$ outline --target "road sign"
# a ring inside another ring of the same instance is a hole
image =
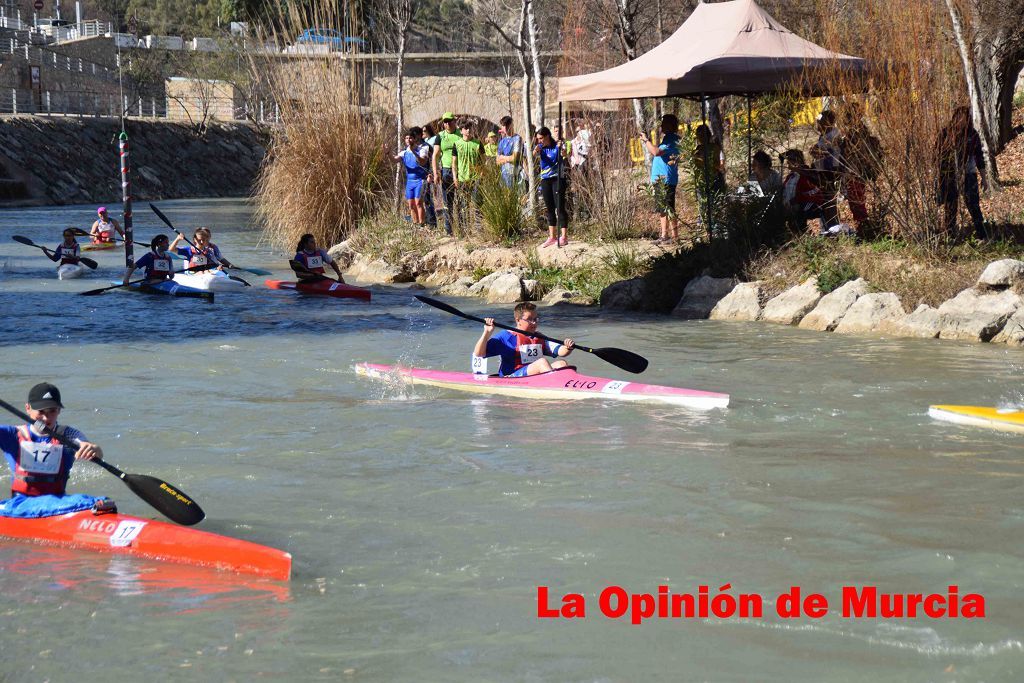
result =
[[[137,27],[137,17],[134,15],[128,19],[128,32],[136,36],[137,37],[138,28]]]
[[[42,10],[44,5],[44,4],[43,0],[34,0],[33,6],[35,10]]]

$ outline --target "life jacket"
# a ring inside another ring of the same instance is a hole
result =
[[[63,468],[64,449],[59,440],[52,437],[48,440],[40,442],[33,440],[28,425],[22,425],[17,430],[19,446],[16,456],[11,489],[12,494],[19,493],[30,496],[47,495],[64,495],[70,468]],[[65,432],[66,427],[59,425],[55,431],[62,436]]]
[[[155,252],[151,251],[153,257],[152,265],[146,268],[145,277],[148,280],[154,280],[167,279],[172,276],[173,272],[171,258],[167,253],[162,257],[158,256]]]
[[[99,234],[93,239],[93,243],[104,243],[113,242],[114,228],[112,223],[108,221],[98,221]]]
[[[297,252],[295,260],[303,264],[310,271],[321,274],[325,274],[323,251],[319,249],[311,255],[303,251]]]
[[[215,251],[212,245],[209,245],[203,249],[198,249],[194,247],[190,247],[190,255],[186,267],[191,268],[215,263]]]
[[[525,366],[526,366],[539,359],[544,355],[544,345],[543,341],[535,337],[531,337],[519,332],[512,332],[516,342],[515,351],[515,364],[513,368],[514,372]]]
[[[59,265],[71,264],[75,264],[79,263],[80,247],[76,241],[69,254],[68,250],[69,248],[64,242],[59,246],[61,258],[61,261]]]

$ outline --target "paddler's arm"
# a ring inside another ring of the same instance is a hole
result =
[[[127,269],[122,281],[122,285],[126,283],[130,280],[131,275],[133,274],[137,267],[138,266],[132,266]]]
[[[99,445],[79,439],[77,443],[79,447],[75,454],[75,460],[85,460],[90,461],[103,459],[103,452]]]
[[[125,234],[119,223],[116,219],[111,218],[111,222],[119,235],[123,239]]]
[[[558,349],[557,354],[560,357],[568,356],[574,348],[575,344],[574,340],[571,338],[566,338]]]
[[[476,343],[473,351],[473,355],[479,357],[487,357],[487,343],[494,331],[494,318],[484,318],[484,330],[481,336]]]
[[[168,251],[175,253],[177,253],[176,249],[178,244],[184,239],[184,235],[179,231],[175,230],[176,236],[172,242],[168,245]]]

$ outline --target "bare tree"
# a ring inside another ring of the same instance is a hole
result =
[[[530,137],[533,124],[531,112],[530,84],[531,78],[530,60],[534,58],[534,53],[527,54],[527,42],[526,35],[528,20],[528,12],[533,0],[521,0],[517,30],[511,35],[492,18],[498,11],[488,12],[487,24],[493,28],[514,51],[519,61],[522,74],[522,92],[523,126],[521,136],[523,140],[523,156],[526,166],[528,187],[527,204],[531,217],[535,212],[537,191],[534,173],[533,142]]]
[[[412,0],[386,0],[383,9],[389,23],[389,27],[397,56],[396,63],[395,86],[396,128],[396,141],[397,149],[401,149],[403,144],[405,124],[404,113],[404,65],[408,36],[413,13]],[[395,179],[395,192],[400,202],[400,167],[396,166]]]
[[[962,62],[975,125],[980,135],[987,163],[984,172],[991,186],[998,184],[998,170],[995,157],[1012,137],[1012,125],[1013,95],[1018,74],[1024,66],[1024,32],[1021,28],[1021,19],[1024,14],[1024,0],[945,0]]]
[[[544,125],[545,119],[545,105],[546,95],[544,78],[540,56],[540,37],[534,9],[536,4],[531,0],[523,0],[522,7],[526,25],[535,92],[534,106],[536,110],[534,120],[539,127]]]

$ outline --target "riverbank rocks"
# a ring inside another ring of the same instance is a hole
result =
[[[861,278],[848,282],[821,298],[813,310],[800,321],[798,327],[818,331],[833,331],[849,310],[858,299],[868,293],[869,287],[867,281]]]
[[[877,331],[882,321],[898,319],[904,317],[906,313],[897,295],[892,293],[869,293],[861,296],[854,302],[833,331],[839,334],[860,333]]]
[[[799,285],[783,292],[767,302],[761,314],[760,320],[788,325],[795,325],[815,306],[822,296],[818,288],[817,277],[812,277]]]
[[[475,283],[474,279],[469,276],[463,276],[450,283],[440,287],[436,292],[438,296],[467,297],[472,296],[470,289]]]
[[[921,303],[913,312],[900,318],[882,320],[877,331],[899,337],[924,338],[937,338],[942,328],[942,320],[936,308]]]
[[[337,264],[340,269],[346,270],[351,266],[357,255],[357,254],[351,246],[349,239],[331,247],[327,253]]]
[[[354,257],[346,272],[356,279],[368,283],[377,283],[386,284],[411,282],[415,280],[414,276],[406,270],[398,265],[390,264],[381,259],[370,259],[360,254]]]
[[[555,288],[543,297],[541,304],[546,306],[565,305],[578,305],[589,306],[596,303],[593,298],[582,294],[581,292],[569,290],[562,288]]]
[[[1019,287],[1024,285],[1024,261],[1013,259],[1003,259],[991,263],[987,266],[979,277],[977,283],[978,289],[1005,289],[1011,287]]]
[[[989,341],[1001,330],[1010,318],[1024,302],[1019,295],[1009,289],[995,293],[980,292],[972,288],[963,291],[940,306],[938,312],[942,319],[942,326],[939,336],[943,339],[953,339],[980,342]]]
[[[615,282],[603,289],[600,296],[600,305],[602,309],[617,310],[639,310],[647,297],[647,282],[641,278],[633,278],[633,279]]]
[[[509,271],[488,274],[469,288],[470,295],[483,297],[490,303],[514,303],[524,300],[525,293],[522,280],[519,274]]]
[[[688,282],[680,300],[672,312],[672,316],[684,319],[706,319],[718,303],[733,290],[738,283],[734,278],[713,278],[709,276],[700,276]]]
[[[991,339],[992,343],[1004,343],[1011,346],[1024,346],[1024,307],[1017,310],[1007,321],[1002,330]]]
[[[759,281],[737,284],[730,292],[717,303],[708,317],[715,320],[752,321],[757,320],[761,313],[761,302],[763,298],[763,283]]]

